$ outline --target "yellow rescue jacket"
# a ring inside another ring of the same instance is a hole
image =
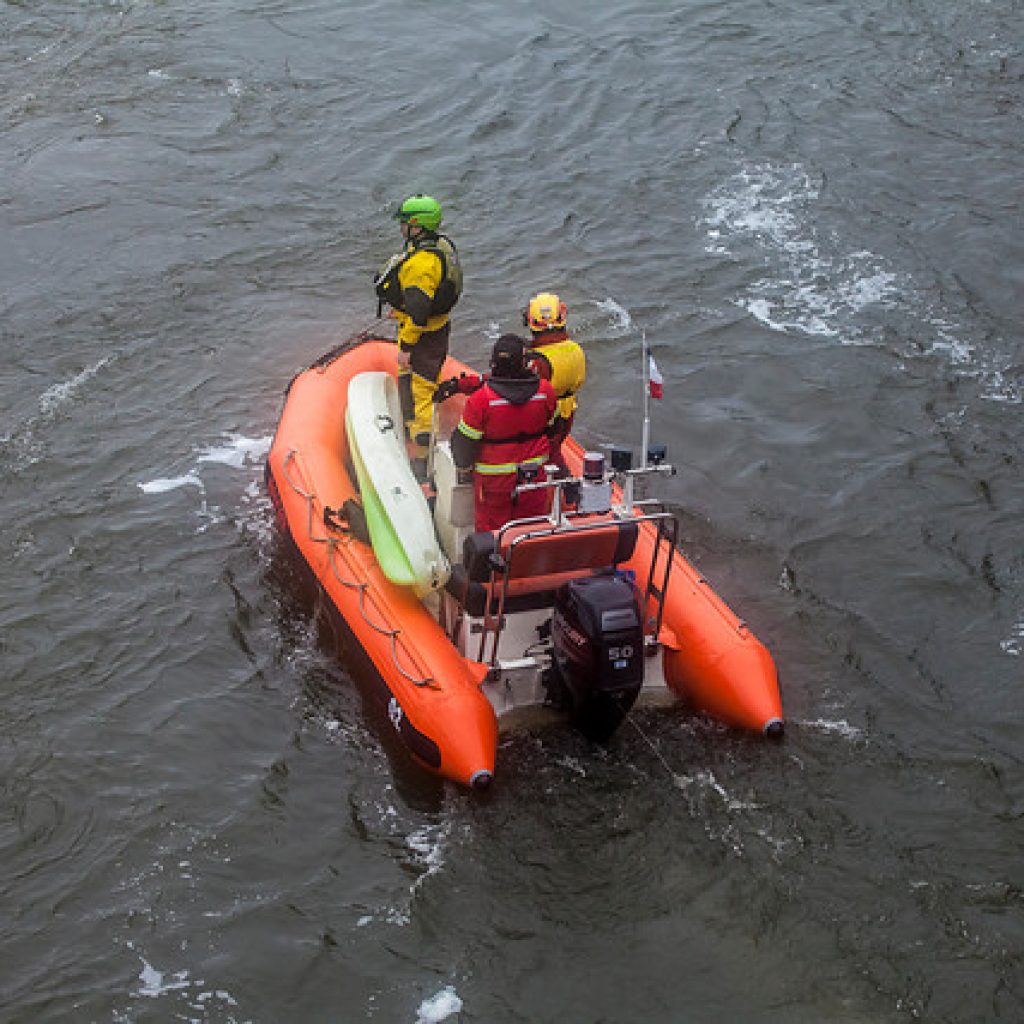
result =
[[[569,419],[578,407],[577,392],[584,386],[586,375],[586,358],[580,345],[568,337],[564,330],[540,332],[532,338],[530,355],[539,374],[549,380],[558,399],[557,414],[564,419]]]
[[[436,331],[448,322],[450,311],[458,301],[462,288],[462,272],[456,247],[445,235],[428,236],[409,242],[404,252],[387,263],[375,280],[378,296],[394,308],[398,326],[398,342],[405,349],[411,348],[419,339],[421,334]]]

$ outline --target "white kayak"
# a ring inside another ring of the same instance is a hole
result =
[[[411,587],[419,598],[443,587],[450,575],[450,565],[439,544],[432,515],[422,489],[412,472],[405,444],[402,412],[395,377],[385,372],[370,371],[357,374],[349,382],[345,426],[374,553],[385,576],[395,584]]]

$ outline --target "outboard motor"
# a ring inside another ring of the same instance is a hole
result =
[[[552,625],[554,677],[574,722],[588,738],[602,742],[610,737],[633,705],[642,687],[644,670],[643,625],[639,596],[634,584],[621,573],[609,573],[568,581],[556,594]]]

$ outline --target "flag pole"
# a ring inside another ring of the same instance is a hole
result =
[[[642,443],[640,463],[642,468],[647,468],[650,426],[650,360],[645,331],[641,328],[643,368],[642,378],[643,390],[643,416]]]

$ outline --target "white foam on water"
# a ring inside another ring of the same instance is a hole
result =
[[[139,986],[127,994],[133,999],[157,999],[168,996],[179,1000],[178,1004],[203,1015],[200,1019],[207,1019],[206,1015],[216,1011],[215,1004],[220,1004],[225,1008],[239,1007],[238,1001],[227,989],[208,987],[205,981],[192,979],[188,970],[169,972],[159,970],[138,953],[130,941],[127,946],[138,956],[142,966],[138,976]],[[114,1020],[130,1020],[135,1016],[127,1011],[115,1011]],[[167,1015],[179,1019],[197,1019],[175,1012]],[[174,993],[188,993],[176,997]],[[226,1019],[236,1019],[229,1015]]]
[[[249,437],[238,434],[227,434],[225,443],[213,444],[201,449],[194,455],[195,463],[192,468],[176,476],[160,477],[136,484],[147,495],[161,494],[180,489],[194,488],[198,494],[198,507],[194,511],[199,520],[194,532],[200,534],[215,526],[233,523],[239,531],[253,538],[258,549],[269,558],[274,536],[272,503],[257,479],[251,479],[245,484],[239,497],[237,507],[225,509],[208,501],[208,490],[204,477],[209,467],[226,466],[231,470],[252,473],[262,471],[263,460],[273,440],[269,437]]]
[[[743,168],[706,199],[704,223],[708,252],[732,256],[741,248],[759,251],[770,274],[750,286],[746,294],[737,295],[735,302],[772,330],[836,337],[855,343],[864,339],[850,319],[869,307],[893,302],[900,291],[897,275],[883,265],[881,258],[863,248],[846,254],[833,254],[834,240],[823,238],[815,227],[813,206],[819,196],[820,186],[800,164],[785,166],[763,165]]]
[[[798,163],[787,167],[776,167],[767,165],[743,168],[712,193],[706,202],[707,212],[704,222],[710,240],[706,251],[722,254],[732,253],[727,241],[744,238],[758,239],[764,250],[777,250],[791,257],[814,256],[816,248],[811,238],[807,237],[797,209],[819,193],[808,173]]]
[[[217,990],[209,992],[204,992],[199,994],[196,999],[196,1003],[201,1005],[213,999],[219,1000],[230,1006],[239,1006],[238,1002],[227,990]]]
[[[409,834],[406,840],[407,848],[413,852],[416,863],[424,869],[410,889],[413,894],[427,879],[441,870],[444,864],[445,843],[449,835],[450,825],[447,821],[440,824],[425,826]]]
[[[196,487],[201,491],[206,491],[201,479],[192,472],[178,477],[160,478],[137,484],[144,493],[151,494],[163,493],[180,488],[192,486]]]
[[[251,438],[236,434],[228,434],[226,443],[209,448],[198,455],[198,463],[217,463],[240,469],[261,463],[269,451],[272,441],[272,437]]]
[[[1001,650],[1010,656],[1019,657],[1024,653],[1024,619],[1014,625],[1008,638],[1004,640],[1000,643]]]
[[[929,354],[944,356],[952,363],[962,366],[969,366],[974,362],[975,352],[972,346],[955,335],[950,325],[940,319],[930,318],[927,325],[934,333],[925,347],[925,351]]]
[[[721,801],[726,810],[730,812],[757,810],[761,805],[756,802],[741,800],[732,796],[718,780],[710,769],[700,769],[692,775],[674,773],[673,782],[676,787],[685,792],[695,788],[696,790],[714,793]]]
[[[852,741],[858,741],[864,738],[863,731],[844,720],[835,720],[818,719],[814,720],[804,720],[793,722],[801,728],[838,735],[845,739]]]
[[[881,303],[894,296],[897,285],[896,275],[889,271],[879,270],[875,272],[853,280],[840,289],[840,295],[847,306],[856,311],[861,310],[871,305]],[[855,253],[855,255],[873,259],[871,253]]]
[[[131,994],[136,997],[157,998],[165,993],[189,988],[193,984],[189,979],[188,972],[184,970],[176,972],[166,981],[167,975],[163,972],[156,970],[150,963],[140,956],[142,968],[138,976],[141,983],[138,989]]]
[[[269,450],[271,437],[246,437],[241,434],[228,434],[226,442],[206,447],[196,457],[196,467],[178,476],[164,476],[137,484],[144,495],[158,495],[180,487],[198,487],[205,496],[207,487],[200,475],[201,468],[211,464],[225,466],[235,469],[258,469]],[[252,483],[246,488],[245,497],[250,503],[256,501],[257,496]]]
[[[47,447],[43,439],[44,431],[40,429],[48,424],[62,407],[70,402],[85,385],[105,366],[112,361],[113,356],[107,356],[80,371],[68,380],[52,384],[40,395],[37,403],[39,412],[20,421],[13,430],[0,436],[0,453],[7,462],[11,471],[20,472],[40,461],[46,455]]]
[[[1019,381],[1008,379],[1000,368],[990,372],[986,381],[986,388],[981,397],[987,400],[1004,404],[1019,405],[1024,403],[1024,385]]]
[[[419,873],[404,895],[373,908],[371,912],[360,915],[356,922],[356,927],[365,927],[375,921],[381,921],[393,927],[404,927],[409,925],[412,919],[412,909],[418,890],[428,879],[442,870],[445,864],[446,843],[451,829],[451,822],[447,820],[418,827],[404,836],[405,849],[411,853],[412,866]],[[393,835],[401,835],[401,815],[391,803],[378,803],[377,808],[378,822]]]
[[[782,316],[782,308],[769,300],[761,299],[738,300],[738,305],[747,310],[753,317],[773,330],[784,333],[794,330],[813,335],[834,336],[838,333],[819,316],[806,311],[802,317],[790,318]],[[775,312],[778,307],[779,313]]]
[[[110,356],[101,359],[94,364],[83,369],[69,380],[51,385],[40,397],[38,403],[40,411],[43,415],[49,417],[59,408],[73,398],[77,392],[105,366],[110,362]]]
[[[573,773],[582,778],[587,778],[587,769],[585,765],[579,758],[566,755],[563,755],[556,758],[556,763]]]
[[[461,1012],[464,1003],[450,984],[422,1002],[418,1010],[415,1024],[438,1024],[453,1015]]]
[[[616,329],[624,332],[632,328],[633,324],[632,318],[628,310],[610,296],[602,300],[595,300],[595,305],[600,309],[610,315],[612,322],[612,326]]]
[[[881,336],[878,325],[860,316],[874,308],[897,310],[916,319],[914,344],[923,355],[943,357],[954,367],[981,380],[983,400],[1016,405],[1024,402],[1024,381],[994,353],[981,351],[965,341],[946,310],[936,308],[915,281],[882,257],[861,247],[844,253],[841,240],[819,227],[816,206],[822,189],[801,164],[751,164],[740,169],[707,197],[702,222],[706,236],[705,251],[734,259],[759,258],[767,273],[734,296],[735,303],[771,330],[833,338],[845,345],[872,344]]]

